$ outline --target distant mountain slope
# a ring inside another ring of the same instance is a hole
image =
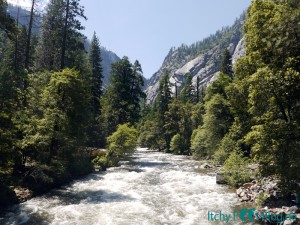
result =
[[[206,87],[215,77],[215,75],[219,70],[224,50],[227,48],[233,56],[233,63],[246,52],[242,38],[242,29],[246,16],[244,12],[235,22],[232,27],[226,27],[205,39],[189,46],[183,44],[178,48],[171,48],[161,67],[150,79],[146,88],[147,100],[148,103],[153,103],[156,97],[160,79],[165,71],[167,69],[170,73],[170,82],[177,85],[179,87],[185,82],[185,76],[189,71],[192,75],[194,84],[199,76],[201,86]],[[172,88],[173,94],[175,91],[175,87]]]
[[[111,64],[116,62],[120,60],[120,58],[113,52],[108,50],[104,47],[102,47],[101,50],[102,61],[103,71],[104,78],[103,81],[105,85],[108,85],[109,81],[110,74],[111,68]],[[29,16],[30,12],[24,9],[20,8],[19,15],[19,24],[23,25],[28,26],[29,22]],[[42,16],[36,16],[33,31],[36,35],[39,34],[41,26],[42,26]],[[9,13],[12,17],[17,18],[18,7],[10,4],[8,6],[8,11]],[[85,44],[87,50],[88,52],[89,45],[88,40]]]
[[[103,83],[106,85],[110,84],[109,83],[110,74],[111,68],[111,64],[116,62],[120,61],[119,55],[118,57],[114,52],[110,51],[103,47],[101,49],[102,62],[103,70],[104,79],[103,77]]]
[[[19,24],[23,25],[28,26],[30,17],[30,12],[27,10],[20,7],[20,8],[16,6],[12,5],[13,4],[8,4],[8,6],[7,10],[10,15],[14,18],[17,18],[18,12],[18,8],[19,8]],[[38,34],[39,33],[42,22],[42,17],[41,15],[37,15],[34,17],[33,32],[34,34]]]

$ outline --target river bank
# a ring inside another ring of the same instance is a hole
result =
[[[65,163],[62,161],[54,160],[48,165],[41,165],[37,164],[25,167],[20,171],[18,173],[14,173],[9,171],[4,175],[1,176],[0,191],[0,213],[5,211],[9,207],[13,205],[22,203],[35,197],[46,193],[56,188],[58,188],[71,182],[77,179],[84,177],[94,171],[94,169],[91,163],[91,159],[89,157],[86,153],[82,153],[80,158],[79,156],[76,161],[71,164]]]
[[[79,176],[69,176],[65,180],[66,176],[64,175],[60,176],[58,180],[54,180],[49,186],[49,184],[43,185],[39,185],[34,188],[30,187],[28,187],[26,183],[25,185],[22,180],[17,181],[17,183],[22,185],[15,186],[11,186],[1,185],[0,188],[0,196],[1,200],[0,209],[0,214],[4,212],[7,208],[13,205],[22,203],[27,201],[33,198],[44,194],[56,188],[58,188],[64,185],[66,185],[76,180],[86,176],[92,172],[91,170],[89,173],[86,173]]]
[[[279,181],[272,177],[264,177],[259,179],[253,175],[257,173],[254,171],[258,169],[258,164],[252,164],[248,166],[249,172],[252,176],[252,182],[245,183],[241,186],[235,189],[236,194],[239,199],[239,201],[245,204],[249,204],[250,208],[254,208],[253,215],[253,219],[263,224],[274,225],[300,225],[300,207],[296,205],[296,198],[294,194],[290,193],[286,193],[280,188]],[[224,178],[221,165],[215,165],[211,162],[205,161],[201,161],[199,169],[208,171],[208,173],[216,175],[216,184],[227,185],[226,179]],[[275,217],[272,219],[271,216]],[[287,218],[290,216],[292,218]]]

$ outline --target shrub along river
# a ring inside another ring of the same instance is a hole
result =
[[[227,224],[222,222],[209,220],[209,213],[224,213],[231,214],[237,209],[241,207],[235,193],[226,186],[216,184],[215,176],[199,172],[198,163],[186,156],[176,156],[139,148],[134,155],[130,157],[130,160],[121,162],[121,166],[117,168],[111,168],[104,172],[95,173],[61,188],[52,191],[42,196],[34,198],[19,205],[11,207],[5,215],[0,218],[0,224],[48,224],[117,225],[173,225],[178,224],[192,225]],[[234,222],[232,214],[228,224],[242,224],[237,218]],[[213,218],[219,220],[219,216]]]

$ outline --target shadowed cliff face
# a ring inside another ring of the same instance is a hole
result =
[[[185,81],[185,76],[187,73],[191,73],[193,77],[193,82],[195,85],[198,77],[200,78],[200,84],[204,89],[214,80],[215,80],[221,64],[224,50],[227,48],[232,56],[233,63],[236,63],[237,60],[245,54],[245,45],[244,40],[242,37],[242,29],[245,18],[245,14],[243,13],[240,18],[236,20],[233,26],[224,28],[207,38],[190,46],[183,45],[176,49],[172,48],[166,57],[161,67],[150,79],[146,87],[147,101],[148,103],[152,104],[156,97],[160,79],[166,69],[170,72],[170,83],[174,84],[176,83],[179,88]],[[175,93],[175,85],[172,85],[172,92]]]
[[[104,85],[108,85],[110,77],[111,65],[112,64],[116,62],[120,61],[120,59],[115,53],[104,48],[101,48],[102,65],[103,67],[103,77],[104,75],[103,81]]]

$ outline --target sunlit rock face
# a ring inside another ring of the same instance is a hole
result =
[[[153,103],[156,97],[160,79],[166,70],[168,70],[170,75],[171,90],[175,94],[175,86],[180,89],[180,88],[184,83],[186,74],[191,73],[193,77],[193,82],[195,86],[198,77],[200,83],[200,87],[206,89],[206,87],[216,79],[219,71],[222,60],[224,50],[227,48],[232,56],[233,66],[237,61],[238,59],[245,55],[245,42],[242,33],[242,29],[245,18],[244,13],[234,24],[232,27],[225,28],[201,42],[196,43],[190,46],[183,45],[176,49],[172,48],[166,57],[161,67],[149,80],[145,91],[147,95],[147,102],[151,104]],[[199,46],[205,46],[200,49]]]

